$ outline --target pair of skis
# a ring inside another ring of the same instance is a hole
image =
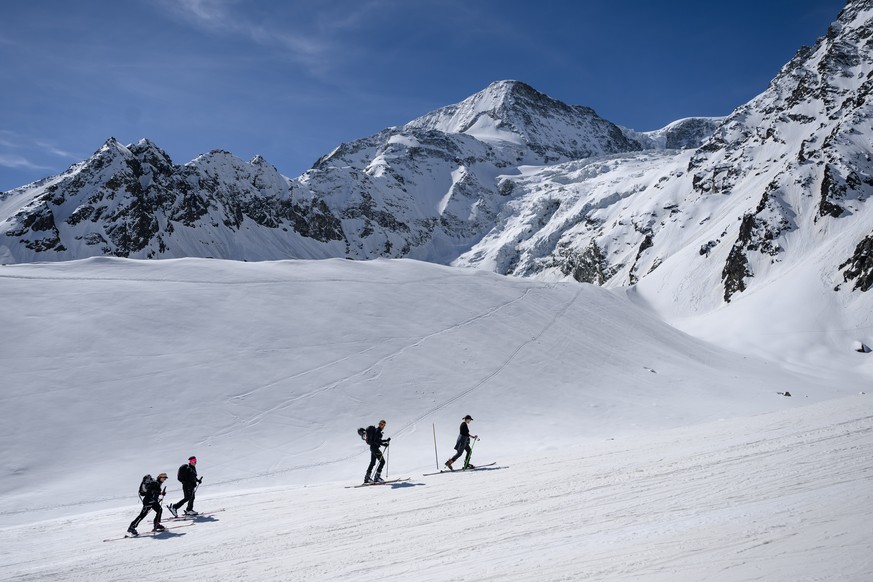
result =
[[[485,464],[477,465],[474,467],[454,470],[452,469],[446,469],[435,472],[422,474],[424,476],[429,476],[442,474],[447,473],[459,473],[476,471],[487,467],[491,467],[497,463],[495,462]]]
[[[345,486],[345,488],[358,488],[374,486],[395,484],[398,483],[408,481],[411,479],[409,478],[404,478],[400,479],[397,479],[385,481],[373,482],[356,485]]]
[[[158,531],[154,530],[142,532],[135,536],[128,533],[122,537],[118,537],[105,539],[102,541],[107,542],[140,537],[154,537],[163,533],[169,530],[195,525],[197,519],[201,517],[209,517],[216,513],[225,511],[225,507],[217,510],[201,513],[197,515],[180,515],[177,517],[169,517],[162,520],[164,522],[191,522],[189,523],[182,523],[175,525],[165,526],[163,530]]]
[[[472,468],[452,470],[447,469],[436,472],[423,474],[423,476],[429,476],[447,473],[459,473],[476,471],[482,469],[496,465],[496,462],[491,462],[486,464],[478,465]],[[371,483],[365,483],[357,485],[353,485],[345,486],[345,488],[359,488],[383,485],[387,485],[410,481],[410,478],[404,478]]]
[[[154,530],[142,532],[135,536],[129,533],[124,535],[123,537],[119,537],[104,539],[103,542],[108,542],[126,539],[129,539],[145,537],[154,537],[173,529],[192,526],[195,523],[186,523],[178,525],[165,526],[163,530]]]

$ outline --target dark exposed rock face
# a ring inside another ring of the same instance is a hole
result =
[[[306,196],[294,197],[290,183],[259,157],[247,164],[222,151],[214,151],[185,166],[174,165],[167,154],[146,139],[127,148],[112,138],[88,160],[75,166],[36,193],[30,204],[4,223],[6,237],[19,239],[24,247],[34,252],[32,257],[46,260],[46,251],[54,251],[58,258],[77,258],[99,254],[123,257],[156,258],[164,256],[219,255],[223,237],[211,231],[217,228],[238,231],[247,223],[270,229],[281,229],[322,242],[345,240],[339,221],[326,209],[322,201]],[[197,231],[191,236],[202,237],[199,252],[184,244],[189,235],[178,236],[184,231]]]
[[[873,233],[860,241],[851,257],[840,265],[845,282],[854,281],[853,290],[868,291],[873,287]]]

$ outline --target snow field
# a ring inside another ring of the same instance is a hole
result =
[[[144,262],[116,258],[0,267],[1,368],[0,404],[0,580],[128,580],[135,577],[267,580],[408,579],[862,580],[869,567],[871,409],[869,370],[862,364],[846,366],[841,350],[852,334],[808,350],[800,367],[779,335],[766,352],[730,351],[678,331],[621,292],[586,285],[523,280],[411,261],[294,261],[255,263],[193,259]],[[168,502],[182,498],[174,470],[194,453],[203,479],[196,509],[227,508],[209,520],[153,538],[102,543],[121,534],[139,510],[134,492],[143,474],[170,473]],[[411,477],[409,484],[345,490],[362,479],[369,455],[354,429],[388,419],[389,477]],[[434,426],[439,464],[449,456],[461,418],[474,415],[475,461],[499,461],[490,471],[422,477],[434,469]],[[724,345],[741,346],[742,326],[730,327],[727,310],[719,317],[696,321],[695,333]],[[735,314],[750,321],[769,315],[763,302],[748,302]]]
[[[848,397],[775,413],[604,441],[591,441],[544,455],[520,455],[489,470],[425,477],[413,474],[410,483],[346,490],[341,482],[204,496],[198,503],[199,509],[228,508],[196,525],[159,536],[102,543],[102,538],[121,533],[138,509],[133,506],[0,530],[1,580],[116,580],[181,578],[193,580],[649,580],[864,580],[873,567],[873,542],[867,534],[873,513],[873,401],[867,395]],[[403,476],[389,465],[389,475]]]

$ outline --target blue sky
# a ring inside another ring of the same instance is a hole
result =
[[[647,0],[75,0],[31,0],[5,3],[0,20],[0,192],[57,173],[92,154],[110,135],[127,144],[149,137],[180,165],[211,149],[225,149],[246,160],[259,153],[288,177],[296,177],[337,145],[410,120],[433,109],[462,100],[496,80],[518,79],[563,102],[593,107],[603,118],[636,130],[652,130],[681,117],[725,115],[759,93],[802,44],[812,45],[844,6],[844,0],[681,0],[662,2]]]

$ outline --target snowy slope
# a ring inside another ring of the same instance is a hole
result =
[[[340,482],[203,496],[198,507],[227,509],[188,527],[154,538],[101,542],[119,535],[137,510],[133,504],[65,519],[0,529],[0,579],[21,581],[166,579],[207,580],[552,580],[729,581],[866,580],[873,566],[869,525],[873,512],[873,490],[869,486],[873,448],[873,400],[865,394],[759,416],[672,430],[640,438],[594,439],[571,448],[513,457],[488,471],[426,477],[398,463],[388,464],[392,474],[412,477],[408,483],[374,489],[343,489]]]
[[[447,453],[460,417],[471,412],[490,436],[483,451],[502,456],[575,442],[582,437],[604,437],[755,413],[857,392],[871,377],[867,354],[856,354],[854,369],[835,365],[828,350],[810,363],[840,382],[824,382],[784,370],[781,363],[734,355],[675,331],[621,295],[594,286],[546,283],[413,262],[310,262],[246,263],[187,259],[156,262],[96,259],[81,262],[10,266],[0,269],[4,347],[4,441],[12,444],[0,453],[5,488],[0,507],[5,522],[77,511],[87,502],[122,503],[137,474],[168,467],[196,452],[211,469],[211,482],[250,486],[362,478],[364,458],[354,429],[385,417],[403,444],[394,449],[396,463],[418,469],[433,463],[432,423],[440,427],[441,457]],[[776,395],[786,389],[797,395],[792,401]],[[54,460],[64,458],[66,467],[60,474]]]

